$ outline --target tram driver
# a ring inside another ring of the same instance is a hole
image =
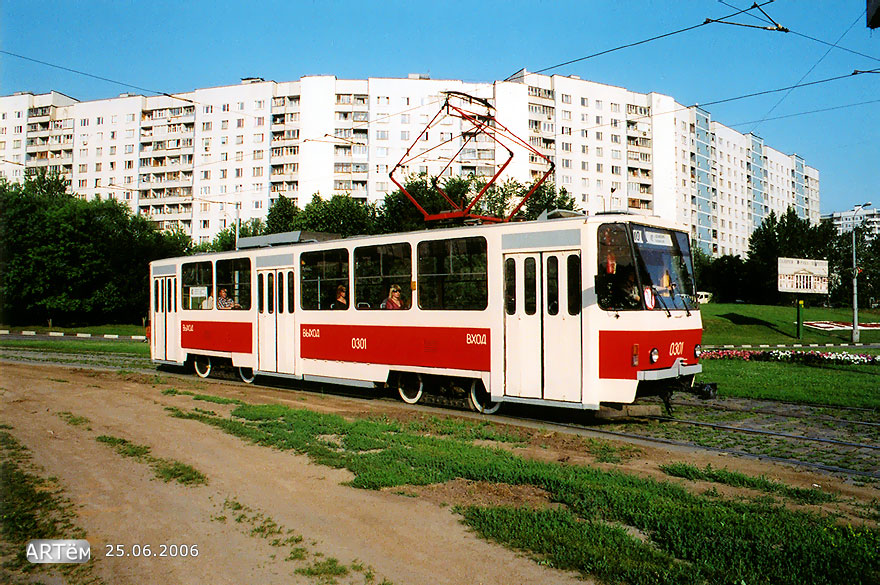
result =
[[[216,304],[218,309],[223,310],[239,309],[242,307],[237,303],[232,298],[228,296],[227,289],[225,288],[220,288],[219,293]]]

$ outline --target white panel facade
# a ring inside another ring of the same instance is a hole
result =
[[[809,221],[819,221],[819,173],[799,157],[774,150],[758,137],[742,134],[711,119],[710,113],[678,104],[672,97],[655,93],[643,94],[574,77],[540,75],[522,71],[513,80],[479,84],[422,77],[342,80],[332,76],[307,76],[290,83],[247,79],[236,85],[200,89],[175,96],[128,96],[82,103],[58,93],[0,96],[0,175],[12,181],[43,168],[61,173],[80,197],[117,197],[164,229],[182,229],[197,241],[208,241],[239,219],[264,218],[275,199],[289,196],[302,208],[316,193],[326,197],[345,192],[360,200],[378,202],[396,189],[387,175],[438,112],[447,91],[459,91],[491,101],[499,121],[556,164],[554,183],[571,194],[579,207],[589,213],[619,209],[671,219],[688,228],[701,248],[715,254],[746,254],[750,232],[771,211],[781,214],[791,205]],[[410,158],[445,142],[395,175],[401,181],[411,174],[439,174],[451,156],[455,158],[444,174],[491,177],[507,159],[507,153],[484,136],[465,145],[462,133],[469,128],[457,118],[442,115],[410,152]],[[528,183],[540,177],[547,167],[542,159],[516,148],[514,159],[501,178]]]

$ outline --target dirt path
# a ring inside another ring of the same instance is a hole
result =
[[[551,570],[470,534],[448,507],[390,492],[371,492],[340,485],[351,478],[348,472],[312,465],[306,457],[255,446],[197,422],[170,418],[164,408],[189,398],[161,395],[160,388],[134,380],[122,381],[119,375],[55,367],[3,364],[2,369],[2,419],[48,475],[58,477],[68,497],[78,505],[79,525],[86,531],[99,574],[107,584],[180,583],[315,583],[315,579],[293,571],[332,556],[342,564],[361,563],[366,569],[340,578],[340,582],[367,583],[372,570],[376,584],[385,579],[397,585],[432,583],[582,583],[573,575]],[[94,438],[104,434],[151,446],[153,456],[189,463],[208,477],[208,486],[189,487],[156,479],[148,465],[121,456]],[[250,534],[255,524],[234,521],[235,514],[224,503],[234,500],[249,509],[304,537],[301,545],[308,550],[309,561],[284,561],[282,551],[267,540]],[[198,544],[198,558],[108,558],[105,545],[125,544],[125,548],[149,543],[154,551],[162,544]],[[72,426],[57,415],[62,411],[89,418],[88,425]],[[214,388],[208,383],[204,391],[219,393],[229,386]]]

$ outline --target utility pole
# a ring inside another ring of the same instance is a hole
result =
[[[857,214],[865,208],[871,205],[871,202],[866,202],[854,208],[853,217],[852,242],[853,264],[853,309],[852,342],[859,343],[860,339],[860,334],[858,324],[858,303],[857,282],[858,274],[856,250],[856,226],[855,222]]]
[[[234,249],[238,251],[238,244],[240,224],[240,213],[239,202],[234,202],[236,214],[235,213],[234,236]]]

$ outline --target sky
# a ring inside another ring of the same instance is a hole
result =
[[[749,7],[753,0],[628,0],[435,2],[313,1],[261,2],[135,0],[0,1],[0,96],[20,91],[42,93],[54,90],[83,101],[108,98],[126,92],[148,95],[235,84],[247,76],[288,82],[307,75],[334,75],[338,78],[405,77],[410,73],[427,73],[433,78],[485,82],[503,79],[523,68],[548,74],[571,75],[644,93],[653,91],[671,96],[684,105],[704,104],[804,83],[821,82],[806,87],[705,106],[714,119],[743,133],[754,132],[768,145],[787,154],[797,153],[820,172],[821,212],[844,211],[869,200],[880,208],[880,73],[852,74],[856,70],[880,70],[880,32],[866,28],[866,0],[774,0],[761,8],[788,33],[717,23],[702,24],[708,19],[721,19]],[[770,26],[758,9],[727,19],[743,25]],[[584,57],[689,27],[696,28],[591,58]],[[81,72],[63,70],[33,60]]]

